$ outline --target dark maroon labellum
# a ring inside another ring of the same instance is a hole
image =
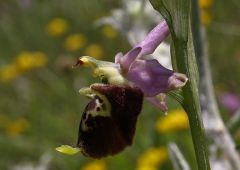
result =
[[[82,149],[83,154],[95,158],[101,158],[109,155],[113,155],[118,153],[128,146],[132,144],[133,138],[135,131],[137,119],[142,107],[143,97],[143,93],[139,88],[135,87],[125,86],[121,86],[105,84],[106,85],[95,85],[91,86],[92,90],[97,92],[104,96],[107,99],[111,106],[108,116],[98,115],[96,114],[102,110],[106,109],[106,102],[101,97],[96,95],[95,98],[90,101],[86,107],[82,115],[79,130],[79,134],[77,146]],[[95,112],[95,114],[90,113]]]

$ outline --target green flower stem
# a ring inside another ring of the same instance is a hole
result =
[[[210,167],[208,158],[208,154],[203,127],[201,116],[201,112],[200,105],[198,88],[199,84],[198,77],[198,70],[195,55],[192,37],[190,16],[191,2],[190,0],[150,0],[154,8],[160,12],[167,22],[171,33],[172,41],[171,49],[172,53],[173,61],[175,61],[176,68],[175,69],[179,72],[186,74],[189,79],[188,83],[185,86],[182,90],[182,94],[184,99],[182,105],[188,115],[196,157],[197,162],[198,170],[210,170]]]
[[[188,57],[192,54],[189,54],[189,47],[190,45],[192,49],[192,43],[190,40],[188,44],[189,44],[187,48],[183,45],[179,44],[175,45],[176,61],[177,61],[178,71],[179,71],[186,74],[189,79],[189,81],[183,89],[183,96],[184,98],[183,103],[183,107],[187,113],[188,115],[191,131],[197,161],[199,170],[208,170],[210,169],[206,144],[204,131],[203,130],[202,120],[200,115],[201,113],[199,100],[198,89],[198,85],[196,79],[195,74],[193,74],[193,71],[196,64],[192,62],[195,62],[194,58]],[[192,51],[193,53],[193,48]]]

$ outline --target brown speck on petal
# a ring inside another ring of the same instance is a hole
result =
[[[80,59],[78,59],[75,65],[71,66],[74,68],[79,67],[77,66],[81,66],[85,63]]]
[[[100,107],[97,107],[97,111],[100,111]]]
[[[95,85],[91,86],[92,90],[97,92],[105,96],[111,105],[111,111],[110,116],[97,115],[92,117],[88,117],[85,123],[90,128],[87,130],[83,130],[82,127],[83,120],[81,119],[79,130],[79,135],[77,145],[79,147],[82,149],[83,154],[95,158],[101,158],[109,155],[113,155],[118,153],[122,151],[125,147],[132,144],[133,138],[135,131],[137,119],[142,107],[143,98],[143,94],[141,90],[136,87],[124,86],[111,85],[107,84],[101,85]],[[93,106],[97,99],[94,97],[86,107],[84,113],[88,112],[91,106]]]

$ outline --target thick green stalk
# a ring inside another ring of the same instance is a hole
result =
[[[198,86],[198,72],[192,38],[191,25],[190,15],[191,0],[150,0],[155,9],[160,12],[167,22],[171,33],[172,41],[173,39],[172,45],[173,57],[177,67],[177,71],[186,74],[189,79],[188,83],[185,86],[182,90],[184,99],[182,105],[188,115],[191,131],[194,146],[198,168],[198,170],[210,170],[210,167],[208,158],[208,154],[203,127],[202,120],[200,115],[201,113],[199,97]]]
[[[175,45],[176,61],[177,61],[178,71],[182,73],[185,73],[189,79],[189,81],[183,89],[183,96],[184,98],[182,107],[183,106],[188,115],[191,131],[196,157],[198,164],[198,169],[201,170],[209,170],[210,168],[209,166],[208,155],[205,138],[205,133],[204,135],[202,120],[200,114],[201,114],[199,98],[198,91],[198,84],[196,80],[196,76],[193,71],[194,70],[196,69],[194,65],[195,65],[195,59],[190,57],[195,57],[190,55],[191,51],[193,52],[193,46],[192,41],[190,36],[189,38],[188,45],[186,49],[184,45],[180,45],[182,44]],[[181,58],[178,56],[182,56]]]

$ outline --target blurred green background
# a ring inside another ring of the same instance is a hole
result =
[[[27,165],[37,168],[43,161],[48,162],[48,169],[55,170],[78,170],[82,169],[103,170],[131,170],[135,169],[148,170],[160,169],[169,170],[173,169],[167,153],[167,144],[172,141],[177,143],[186,158],[194,170],[194,154],[186,116],[174,100],[169,99],[169,115],[175,115],[167,118],[157,109],[145,103],[138,122],[134,144],[116,156],[97,161],[87,158],[80,154],[72,156],[64,155],[55,151],[55,148],[63,144],[76,145],[78,129],[81,115],[88,100],[77,93],[81,87],[87,86],[96,81],[92,77],[90,71],[84,68],[78,69],[71,69],[78,57],[84,55],[94,56],[99,59],[112,61],[118,51],[126,52],[131,48],[126,38],[122,36],[119,32],[109,25],[96,27],[94,23],[97,19],[109,15],[112,8],[121,8],[121,1],[107,0],[40,0],[0,0],[0,7],[0,170],[15,169],[17,165],[27,170]],[[235,0],[226,1],[214,1],[212,5],[203,9],[206,15],[204,21],[206,26],[209,43],[211,66],[217,96],[230,92],[239,97],[240,71],[240,1]],[[220,103],[224,121],[228,121],[233,114]],[[237,141],[238,137],[237,131],[234,136]]]

